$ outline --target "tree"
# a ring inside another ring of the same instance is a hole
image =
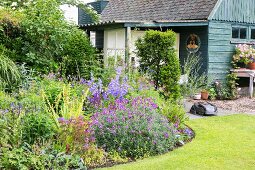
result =
[[[63,12],[59,7],[64,2],[71,4],[74,3],[78,6],[77,0],[42,0],[18,1],[23,3],[16,4],[10,0],[4,0],[16,8],[10,8],[6,6],[0,10],[5,12],[3,19],[0,18],[0,44],[2,44],[11,52],[8,55],[12,60],[18,63],[25,63],[40,73],[46,74],[52,71],[55,72],[61,70],[64,75],[62,76],[67,76],[70,74],[76,76],[81,76],[78,74],[83,73],[82,76],[89,77],[93,66],[97,67],[96,62],[95,50],[92,46],[89,40],[82,30],[78,29],[78,27],[67,22],[64,17]],[[84,63],[88,63],[87,61],[91,62],[85,66]],[[18,16],[22,16],[17,19],[15,18]],[[66,66],[64,70],[62,66]],[[17,13],[18,15],[13,15]]]
[[[162,88],[163,90],[164,97],[176,99],[180,97],[180,87],[178,83],[180,78],[180,67],[179,60],[177,56],[174,47],[176,34],[172,31],[168,31],[164,32],[149,30],[151,31],[147,31],[144,37],[137,40],[136,45],[138,50],[137,54],[140,59],[140,70],[147,73],[151,76],[154,81],[156,89]]]

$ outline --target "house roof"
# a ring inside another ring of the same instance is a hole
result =
[[[218,0],[109,0],[108,4],[101,14],[101,18],[102,22],[106,22],[119,20],[132,22],[133,21],[149,21],[164,22],[188,20],[207,20],[210,14],[214,8]]]

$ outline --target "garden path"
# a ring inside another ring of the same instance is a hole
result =
[[[222,100],[208,101],[211,103],[217,106],[218,109],[217,116],[224,116],[231,115],[235,114],[242,113],[248,114],[255,115],[255,98],[251,99],[247,98],[243,97],[245,98],[240,98],[236,100]],[[205,118],[204,116],[194,115],[189,113],[190,109],[195,102],[199,102],[200,101],[187,99],[184,103],[184,106],[188,116],[190,119],[194,119]],[[204,102],[203,100],[202,102]]]

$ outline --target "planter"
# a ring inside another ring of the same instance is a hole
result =
[[[248,63],[248,68],[252,70],[255,70],[255,62],[251,62],[253,63]]]
[[[200,93],[198,94],[194,94],[193,97],[194,100],[201,100],[201,94]]]
[[[209,96],[209,92],[206,91],[202,91],[201,94],[201,99],[204,100],[208,100]]]

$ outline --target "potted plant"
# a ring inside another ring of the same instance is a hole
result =
[[[255,70],[255,49],[250,45],[244,44],[240,44],[236,46],[236,53],[233,57],[233,62],[236,67],[239,67],[237,66],[243,63],[247,66],[248,69]]]
[[[193,99],[196,100],[201,100],[201,93],[196,93],[193,95]]]
[[[209,91],[205,89],[204,88],[201,92],[201,99],[204,100],[208,100],[209,96]]]
[[[209,99],[211,100],[215,100],[217,95],[216,92],[215,88],[213,87],[211,87],[208,92],[209,92]]]

